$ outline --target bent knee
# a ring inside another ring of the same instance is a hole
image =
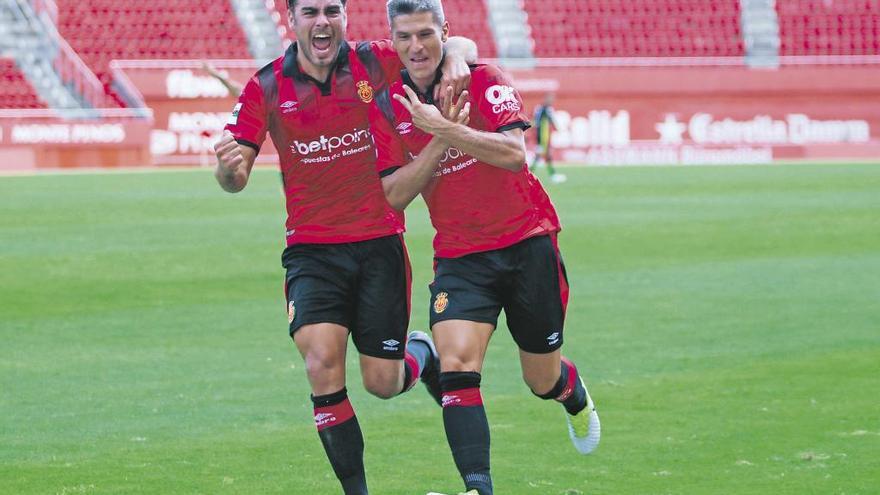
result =
[[[344,374],[345,364],[343,359],[328,353],[313,352],[306,355],[304,360],[307,374],[313,380],[328,376],[332,376],[340,373]]]
[[[544,395],[551,391],[554,387],[559,378],[558,376],[549,375],[533,374],[523,372],[523,379],[526,384],[534,394],[539,396]]]
[[[391,379],[387,378],[377,378],[375,377],[369,378],[365,376],[363,379],[363,384],[368,393],[381,399],[389,399],[397,395],[401,392],[402,385],[399,384],[396,377]]]

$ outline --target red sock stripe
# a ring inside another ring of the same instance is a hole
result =
[[[340,403],[332,406],[314,408],[314,418],[316,426],[319,431],[344,423],[356,416],[349,400],[347,398]]]
[[[408,390],[419,380],[421,371],[418,362],[414,356],[407,351],[404,357],[404,365],[407,366],[410,372],[410,378],[409,382],[405,385],[404,390]]]
[[[565,387],[560,395],[554,400],[562,402],[569,398],[574,391],[578,380],[579,379],[577,369],[571,361],[564,357],[561,358],[563,365],[568,366],[568,379]]]
[[[453,391],[444,392],[442,396],[442,407],[461,407],[482,406],[483,404],[480,388],[470,388]]]

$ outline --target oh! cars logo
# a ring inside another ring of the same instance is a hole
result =
[[[504,85],[494,85],[486,90],[485,97],[488,102],[492,104],[492,111],[496,114],[506,111],[518,112],[521,108],[516,94],[514,88]]]

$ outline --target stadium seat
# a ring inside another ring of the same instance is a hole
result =
[[[250,58],[247,41],[228,0],[213,1],[203,0],[154,0],[148,3],[120,2],[113,0],[57,0],[59,11],[58,19],[59,31],[104,84],[114,101],[123,107],[122,99],[110,89],[111,78],[108,71],[110,61],[116,59],[197,59],[206,58],[245,59]]]
[[[539,57],[653,57],[676,56],[741,56],[744,52],[740,29],[740,8],[738,0],[707,1],[703,0],[633,0],[626,2],[611,0],[523,0],[523,6],[528,14],[534,42],[534,54]]]
[[[492,32],[487,20],[488,16],[484,2],[471,0],[444,0],[444,9],[452,34],[465,36],[474,40],[479,47],[480,57],[485,58],[494,58],[497,52]],[[380,1],[374,2],[355,1],[348,3],[347,10],[349,23],[348,32],[348,38],[352,41],[385,39],[389,38],[388,23],[385,8],[385,3]],[[286,0],[274,0],[276,8],[281,15],[279,25],[284,31],[288,39],[293,41],[294,37],[287,27],[287,15]]]
[[[42,101],[29,81],[19,69],[14,60],[7,58],[0,58],[0,108],[9,109],[32,109],[47,108],[46,103]]]
[[[880,4],[875,0],[777,0],[776,5],[780,27],[780,54],[796,56],[835,55],[880,55]]]

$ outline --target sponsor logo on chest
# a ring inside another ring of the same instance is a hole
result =
[[[486,90],[485,97],[488,102],[492,104],[492,110],[496,115],[505,111],[517,112],[521,110],[514,88],[504,85],[494,85]]]

